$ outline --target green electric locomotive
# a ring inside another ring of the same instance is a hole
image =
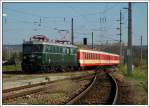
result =
[[[38,35],[37,36],[33,36],[31,40],[30,38],[30,41],[25,41],[23,44],[23,53],[22,66],[22,70],[26,72],[30,72],[45,71],[43,72],[49,71],[53,71],[60,70],[60,71],[69,69],[73,69],[77,68],[78,65],[77,61],[76,56],[77,47],[72,45],[56,43],[49,42],[48,38],[46,36]]]

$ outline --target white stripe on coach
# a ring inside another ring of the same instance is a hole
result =
[[[99,63],[119,63],[119,60],[80,60],[78,61],[82,64],[86,64]]]

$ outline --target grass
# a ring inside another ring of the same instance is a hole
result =
[[[47,105],[50,103],[54,104],[52,103],[57,104],[58,102],[56,101],[58,101],[63,98],[64,98],[64,94],[65,95],[63,92],[59,92],[57,93],[47,93],[47,95],[42,96],[44,95],[38,95],[40,96],[33,98],[35,97],[31,98],[33,97],[29,98],[21,98],[21,97],[17,99],[16,100],[14,103],[15,104],[24,104],[39,105]]]
[[[48,95],[48,99],[55,99],[64,97],[64,93],[62,92],[58,92],[60,93],[53,93]]]
[[[148,67],[143,67],[145,68],[141,67],[143,68],[137,67],[135,67],[131,73],[131,75],[128,75],[127,70],[127,65],[121,65],[120,68],[119,72],[123,74],[127,79],[132,80],[145,81],[147,74],[146,76],[147,68]]]
[[[62,93],[54,93],[48,94],[48,97],[47,98],[37,99],[39,98],[35,99],[35,98],[31,100],[30,99],[30,104],[37,105],[44,105],[49,103],[49,101],[54,101],[60,98],[63,98],[64,97],[64,93],[60,92]]]
[[[127,70],[127,65],[124,65],[120,66],[119,72],[124,75],[125,78],[130,81],[134,81],[140,83],[146,92],[148,92],[148,67],[147,63],[143,63],[141,66],[137,67],[134,68],[131,74],[132,75],[128,75]]]
[[[2,70],[5,71],[21,71],[21,64],[16,64],[18,65],[6,65],[2,66]]]
[[[41,99],[43,100],[39,99],[41,100],[37,99],[32,99],[29,104],[31,103],[33,105],[43,105],[48,104],[48,100],[46,99]]]
[[[130,100],[132,104],[147,104],[148,96],[148,64],[146,63],[144,63],[134,68],[131,74],[132,75],[128,75],[127,70],[127,65],[121,65],[119,70],[118,68],[118,73],[122,74],[123,75],[125,80],[130,81],[130,83],[133,85],[129,87],[131,88],[127,87],[130,89],[130,93],[128,93],[129,95],[128,94],[127,98],[131,97]]]

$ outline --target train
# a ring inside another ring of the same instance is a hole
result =
[[[74,45],[61,43],[51,42],[49,40],[46,36],[40,35],[35,35],[37,36],[33,36],[29,41],[24,41],[23,44],[23,52],[22,66],[22,70],[26,72],[36,72],[40,71],[44,72],[51,71],[65,71],[78,70],[90,68],[102,67],[106,67],[117,66],[120,62],[120,56],[116,54],[100,51],[93,50],[89,49],[83,49],[78,47]]]

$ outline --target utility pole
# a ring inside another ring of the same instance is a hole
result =
[[[128,74],[129,76],[132,72],[132,6],[130,1],[128,4],[128,42],[127,55],[127,64]]]
[[[116,21],[119,21],[120,23],[119,22],[120,26],[120,27],[116,29],[120,30],[120,33],[118,34],[120,37],[120,42],[119,40],[120,44],[120,64],[122,64],[122,23],[123,25],[122,20],[122,13],[120,9],[120,19]]]
[[[122,13],[120,9],[120,64],[122,64],[122,25],[121,27],[122,23]]]
[[[93,31],[92,34],[92,50],[94,48],[93,43]]]
[[[142,66],[142,35],[141,37],[141,43],[140,54],[141,52],[140,57],[140,63]]]
[[[120,27],[116,29],[121,31],[120,32],[118,35],[120,36],[120,41],[119,39],[120,45],[120,64],[122,64],[122,23],[123,25],[122,20],[122,13],[120,9],[120,19],[116,21],[119,21]]]
[[[41,17],[38,25],[39,26],[41,26]]]
[[[72,46],[74,43],[74,36],[73,33],[74,35],[73,28],[73,19],[72,17],[71,24],[71,42]]]

